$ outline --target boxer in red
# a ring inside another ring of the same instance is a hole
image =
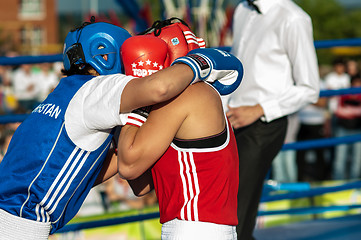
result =
[[[139,109],[128,117],[129,121],[122,129],[119,138],[117,167],[121,176],[128,180],[136,195],[143,195],[155,188],[159,202],[160,218],[162,224],[162,239],[236,239],[235,227],[237,223],[238,158],[237,150],[233,131],[224,113],[219,93],[210,84],[198,83],[189,87],[178,96],[164,103],[152,106],[152,110],[147,118],[148,113],[144,109]],[[122,54],[126,73],[144,77],[160,69],[168,66],[168,57],[175,57],[177,62],[189,63],[192,69],[198,66],[192,62],[199,62],[208,61],[197,51],[198,45],[187,56],[179,58],[171,53],[178,52],[182,56],[189,52],[189,45],[185,38],[184,30],[177,25],[166,26],[166,34],[156,37],[152,34],[145,36],[134,36],[123,43]],[[224,52],[211,49],[205,49],[216,53],[225,58],[225,64],[232,66],[237,62],[241,68],[240,62],[232,56]],[[238,68],[232,78],[242,78],[241,70]],[[174,39],[166,43],[162,38]],[[203,70],[197,69],[201,76]]]

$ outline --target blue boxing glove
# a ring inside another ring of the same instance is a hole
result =
[[[200,49],[195,49],[189,52],[186,56],[178,58],[171,64],[182,63],[186,64],[191,67],[194,73],[194,77],[191,83],[192,84],[199,81],[205,81],[209,83],[222,95],[227,95],[231,93],[237,89],[240,84],[243,77],[243,66],[239,59],[233,55],[227,52],[218,49],[212,48],[198,48]]]

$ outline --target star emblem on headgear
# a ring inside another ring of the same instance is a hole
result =
[[[134,62],[130,65],[132,66],[133,76],[139,77],[143,77],[148,76],[158,71],[163,69],[163,65],[162,65],[155,61],[150,61],[152,60],[148,59],[144,61],[141,60],[137,62]]]
[[[150,65],[148,66],[153,66],[153,68],[158,68],[156,69],[152,69],[155,70],[159,70],[163,69],[163,65],[160,64],[155,61],[153,62],[149,59],[144,62],[140,60],[141,61],[135,62],[134,62],[131,64],[132,68],[142,67],[145,68],[143,67]],[[148,68],[150,67],[145,67]],[[144,64],[145,62],[145,66]]]

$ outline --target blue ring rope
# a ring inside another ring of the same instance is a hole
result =
[[[341,144],[348,144],[361,141],[361,134],[356,134],[352,135],[339,137],[329,138],[310,140],[299,141],[297,142],[284,144],[282,147],[282,151],[291,150],[300,150],[311,149],[334,146]]]
[[[320,40],[314,41],[314,45],[316,49],[330,48],[333,47],[354,47],[361,46],[361,38],[353,38],[349,39],[344,39],[324,40]],[[220,47],[216,47],[219,49],[230,52],[231,51],[231,47],[229,46],[222,46]]]
[[[295,199],[307,197],[311,197],[324,194],[327,193],[341,191],[358,188],[361,188],[361,181],[357,181],[349,183],[348,183],[341,185],[328,187],[324,187],[314,188],[307,191],[300,191],[281,194],[274,195],[270,195],[262,196],[261,201],[262,202],[267,202],[283,200],[288,199]]]
[[[57,54],[55,55],[51,55],[31,56],[27,56],[7,57],[0,57],[0,65],[14,65],[29,64],[33,64],[47,62],[59,62],[63,61],[62,58],[62,54]]]
[[[30,115],[28,114],[10,114],[8,115],[1,115],[0,118],[0,124],[12,123],[17,122],[22,122]]]
[[[278,210],[260,211],[258,212],[258,216],[281,215],[284,214],[313,214],[322,213],[330,211],[348,211],[357,208],[361,208],[361,205],[334,205],[336,206],[318,207],[317,207],[295,208],[282,210]]]
[[[340,95],[354,94],[358,94],[361,93],[361,87],[355,87],[351,88],[342,89],[332,90],[321,90],[319,96],[322,97],[328,97]]]
[[[267,193],[274,191],[306,191],[311,189],[311,187],[310,183],[306,182],[288,183],[278,183],[277,181],[269,180],[264,185],[264,189],[266,193],[269,192]]]
[[[361,38],[354,38],[350,39],[343,39],[327,40],[323,40],[315,41],[314,44],[316,49],[325,48],[337,47],[352,46],[361,46]]]
[[[86,229],[116,225],[127,223],[136,222],[144,220],[154,219],[160,217],[159,212],[153,212],[155,213],[142,214],[131,216],[108,219],[103,220],[93,221],[78,223],[74,223],[65,225],[63,228],[59,229],[56,233],[62,233],[66,232],[75,231]]]

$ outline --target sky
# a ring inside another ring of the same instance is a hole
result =
[[[336,0],[338,1],[342,4],[343,4],[350,7],[355,6],[361,7],[361,1],[359,0]]]

